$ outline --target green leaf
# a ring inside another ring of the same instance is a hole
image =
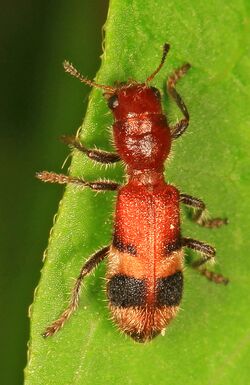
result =
[[[230,284],[226,287],[209,282],[190,269],[185,269],[185,293],[179,314],[168,328],[164,337],[160,336],[148,344],[138,344],[121,334],[111,323],[104,292],[105,263],[86,279],[79,308],[58,334],[45,340],[40,335],[66,306],[73,283],[73,278],[77,277],[84,260],[101,247],[111,242],[115,193],[109,192],[98,194],[88,190],[82,191],[71,186],[67,186],[51,235],[39,286],[36,292],[31,312],[31,335],[28,365],[26,369],[26,385],[126,384],[147,385],[171,385],[196,384],[227,385],[248,382],[250,329],[249,322],[249,307],[246,301],[250,264],[248,256],[249,244],[249,162],[250,128],[249,109],[250,99],[249,86],[250,71],[249,16],[250,6],[242,1],[213,0],[209,2],[185,0],[147,2],[140,0],[112,0],[106,25],[105,50],[97,81],[107,84],[132,78],[142,82],[156,68],[161,57],[163,42],[170,42],[171,48],[167,62],[153,83],[165,91],[165,80],[173,69],[186,62],[191,63],[192,69],[177,85],[189,109],[191,120],[187,133],[175,143],[171,158],[166,165],[166,180],[175,185],[182,191],[204,199],[212,216],[228,216],[230,226],[214,230],[200,228],[188,220],[183,210],[183,234],[214,244],[217,250],[217,264],[212,268],[230,278]],[[91,92],[88,109],[80,136],[86,145],[111,149],[109,128],[113,122],[100,90],[96,89]],[[121,165],[106,169],[94,164],[83,155],[74,152],[70,174],[93,180],[106,177],[122,182],[124,173]],[[172,124],[181,116],[175,105],[165,94],[164,107]]]

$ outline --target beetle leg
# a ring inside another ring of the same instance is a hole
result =
[[[177,124],[170,128],[171,132],[171,135],[172,139],[176,139],[182,135],[185,131],[187,128],[189,124],[189,114],[186,106],[182,98],[176,90],[175,86],[178,80],[184,76],[191,66],[188,62],[182,66],[174,71],[170,76],[167,81],[167,88],[168,92],[184,115],[184,118],[180,120]]]
[[[216,228],[229,223],[227,218],[218,218],[220,217],[209,219],[205,217],[206,210],[206,206],[204,202],[201,200],[192,196],[185,194],[181,193],[180,196],[180,202],[183,203],[188,206],[191,207],[195,210],[192,216],[192,220],[194,221],[201,226],[209,228]]]
[[[63,184],[72,184],[81,187],[88,187],[96,191],[113,191],[118,189],[119,188],[119,184],[115,182],[111,181],[99,181],[89,182],[85,181],[81,178],[73,177],[55,173],[53,172],[44,171],[36,173],[36,177],[44,182]]]
[[[229,281],[227,278],[220,274],[213,272],[201,267],[204,264],[208,261],[214,258],[216,254],[216,250],[211,246],[207,244],[200,241],[189,238],[184,237],[181,242],[183,247],[187,247],[196,251],[202,254],[203,256],[191,264],[191,267],[198,271],[200,274],[204,275],[207,279],[219,284],[221,283],[226,285]]]
[[[91,159],[97,162],[105,164],[111,164],[117,162],[121,160],[119,155],[116,153],[109,152],[97,149],[88,149],[77,140],[76,137],[72,136],[62,136],[61,139],[64,143],[71,147],[75,148],[81,152],[85,154]]]
[[[64,310],[60,317],[49,326],[48,326],[43,334],[45,338],[54,334],[62,328],[66,320],[68,320],[74,311],[78,308],[81,288],[84,277],[92,271],[108,254],[110,247],[111,246],[107,246],[97,252],[87,260],[82,267],[79,275],[75,282],[72,292],[68,307]]]

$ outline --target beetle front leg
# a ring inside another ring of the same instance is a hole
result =
[[[64,143],[71,147],[75,148],[81,152],[82,152],[87,155],[90,159],[103,164],[112,164],[121,160],[120,156],[117,153],[109,152],[97,149],[91,149],[87,148],[83,145],[73,136],[62,136],[61,139]]]
[[[207,244],[197,240],[190,238],[184,238],[186,237],[182,238],[181,243],[183,247],[187,247],[196,251],[202,254],[203,256],[191,264],[191,267],[198,271],[201,275],[205,276],[207,279],[212,281],[218,284],[228,284],[229,280],[227,278],[220,274],[218,274],[207,269],[202,267],[205,263],[214,258],[216,254],[216,250],[211,246]]]
[[[182,98],[175,88],[177,81],[184,76],[191,66],[189,63],[186,63],[171,74],[167,81],[167,88],[168,92],[184,115],[184,118],[179,121],[176,125],[170,128],[171,130],[171,135],[172,139],[176,139],[180,137],[185,131],[187,128],[189,124],[189,114],[186,106]]]
[[[228,224],[228,219],[224,218],[215,218],[209,219],[205,217],[205,213],[206,207],[205,203],[201,200],[192,196],[185,194],[181,193],[180,196],[180,202],[185,204],[186,205],[195,209],[195,211],[191,219],[201,226],[209,228],[215,228]]]

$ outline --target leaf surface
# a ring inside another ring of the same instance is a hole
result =
[[[97,193],[68,186],[59,207],[57,218],[50,238],[44,266],[31,311],[31,334],[29,360],[26,370],[26,385],[130,384],[143,385],[224,385],[247,383],[248,375],[250,329],[249,322],[249,307],[246,300],[250,267],[249,254],[249,147],[250,143],[249,92],[250,65],[249,58],[249,6],[242,1],[213,0],[209,2],[173,1],[111,0],[106,26],[105,49],[97,81],[107,84],[132,78],[142,82],[159,64],[164,41],[172,45],[166,64],[152,83],[162,91],[164,108],[171,122],[175,123],[180,117],[178,110],[165,93],[165,80],[173,69],[186,62],[191,63],[192,69],[178,84],[178,89],[187,104],[191,118],[189,131],[174,144],[171,158],[166,165],[166,180],[175,185],[183,192],[202,198],[206,203],[211,215],[229,218],[230,226],[215,230],[200,228],[188,220],[183,209],[183,234],[213,244],[217,250],[217,264],[212,268],[230,278],[230,284],[226,287],[213,284],[189,269],[185,269],[185,291],[179,314],[162,336],[147,344],[137,344],[117,331],[110,320],[104,290],[105,263],[99,267],[94,274],[86,279],[79,308],[58,334],[45,340],[40,336],[46,326],[57,317],[67,304],[69,293],[83,263],[91,254],[111,241],[115,192]],[[109,130],[113,120],[99,89],[91,91],[88,108],[80,136],[86,146],[96,146],[107,150],[112,149]],[[70,173],[88,180],[94,180],[105,177],[122,182],[124,173],[121,164],[105,169],[87,159],[84,155],[74,152]]]

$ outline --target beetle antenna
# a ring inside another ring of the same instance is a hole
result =
[[[163,52],[160,64],[159,65],[155,71],[146,79],[146,83],[149,83],[156,75],[160,70],[162,67],[164,63],[168,52],[170,48],[170,45],[167,43],[165,43],[163,47]]]
[[[114,92],[116,89],[113,87],[100,84],[94,82],[88,79],[81,75],[81,74],[72,64],[67,61],[63,61],[63,66],[65,70],[65,72],[69,73],[70,75],[79,79],[80,81],[81,82],[93,87],[100,88],[106,90],[110,92]]]

